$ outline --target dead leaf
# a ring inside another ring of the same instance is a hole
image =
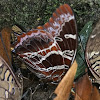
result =
[[[76,88],[75,86],[76,90],[75,100],[100,100],[100,96],[99,91],[95,88],[97,87],[94,87],[89,79],[88,74],[85,75],[79,79],[77,83],[76,84]]]
[[[72,85],[73,85],[73,81],[77,70],[77,64],[75,60],[73,64],[66,74],[57,87],[54,93],[58,95],[53,99],[56,100],[67,100],[69,97]]]
[[[94,85],[93,87],[91,96],[91,100],[100,100],[100,94],[96,87]]]
[[[3,59],[10,65],[11,59],[11,50],[10,47],[11,49],[10,44],[10,40],[11,36],[10,38],[11,33],[11,29],[9,28],[5,28],[1,31],[0,36],[0,57],[1,55]]]

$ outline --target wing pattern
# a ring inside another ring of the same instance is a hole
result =
[[[88,40],[86,50],[86,60],[89,68],[91,72],[95,78],[96,79],[96,83],[99,83],[100,85],[100,37],[99,39],[100,35],[100,20],[94,29]]]
[[[17,42],[15,43],[13,52],[15,52],[21,60],[22,59],[26,64],[30,65],[27,67],[32,71],[40,78],[49,82],[54,83],[59,82],[68,70],[73,62],[73,61],[75,57],[77,45],[77,32],[75,18],[73,13],[69,5],[65,4],[56,9],[52,16],[46,24],[42,26],[38,26],[37,29],[30,30],[30,31],[21,35],[17,36]]]
[[[21,100],[22,88],[20,83],[17,79],[12,71],[9,66],[0,55],[0,100]]]

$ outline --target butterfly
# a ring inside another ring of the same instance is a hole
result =
[[[75,17],[71,8],[68,4],[63,4],[65,5],[62,5],[58,8],[56,10],[52,15],[52,16],[47,23],[46,22],[43,26],[39,26],[35,29],[30,30],[30,31],[25,33],[24,31],[22,35],[17,35],[17,41],[14,43],[12,52],[14,52],[18,57],[20,59],[28,65],[28,69],[34,73],[40,79],[49,83],[55,84],[59,82],[63,77],[68,70],[72,64],[75,58],[76,53],[77,49],[77,28],[76,24]]]
[[[21,77],[20,77],[20,73],[18,74],[18,78],[17,78],[14,74],[10,67],[0,55],[0,100],[21,100],[22,90],[22,81]],[[19,78],[20,78],[20,80],[19,82],[18,79]]]
[[[86,56],[85,54],[86,61],[88,65],[89,69],[93,75],[95,79],[95,83],[96,83],[100,84],[100,37],[99,39],[100,35],[100,21],[99,21],[91,34],[88,40],[86,48]]]

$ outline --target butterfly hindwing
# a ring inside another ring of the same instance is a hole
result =
[[[9,66],[0,55],[0,100],[2,99],[3,100],[21,100],[21,98],[22,90],[21,85],[17,79]]]
[[[91,72],[95,78],[98,84],[99,83],[100,85],[100,37],[99,39],[100,35],[100,21],[99,21],[96,26],[93,30],[88,40],[86,48],[86,60],[89,68]]]

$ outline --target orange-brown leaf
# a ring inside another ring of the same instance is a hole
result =
[[[100,100],[100,96],[99,92],[96,88],[96,87],[92,85],[91,81],[89,79],[88,74],[85,75],[79,79],[77,83],[76,84],[76,91],[75,100]]]
[[[92,100],[100,100],[100,94],[96,87],[94,86],[92,90],[91,99]]]
[[[90,100],[91,93],[92,85],[89,79],[87,74],[85,75],[79,79],[77,83],[76,84],[76,94],[83,100]],[[75,100],[79,100],[81,99],[76,99],[75,97]]]
[[[66,100],[70,97],[69,96],[73,82],[76,72],[77,68],[77,64],[75,60],[73,64],[66,74],[62,80],[59,84],[55,91],[55,95],[56,93],[57,95],[54,100]]]
[[[11,36],[10,38],[11,30],[10,28],[5,28],[1,31],[0,36],[1,34],[0,39],[0,57],[1,55],[3,59],[10,65],[9,59],[11,62],[11,53],[10,44],[10,40]],[[2,44],[1,38],[2,40],[3,38],[3,42]],[[6,50],[5,51],[4,46],[5,45]],[[8,60],[7,55],[8,54],[9,58]],[[3,43],[5,44],[3,45],[3,44]],[[7,51],[7,54],[6,53]]]

